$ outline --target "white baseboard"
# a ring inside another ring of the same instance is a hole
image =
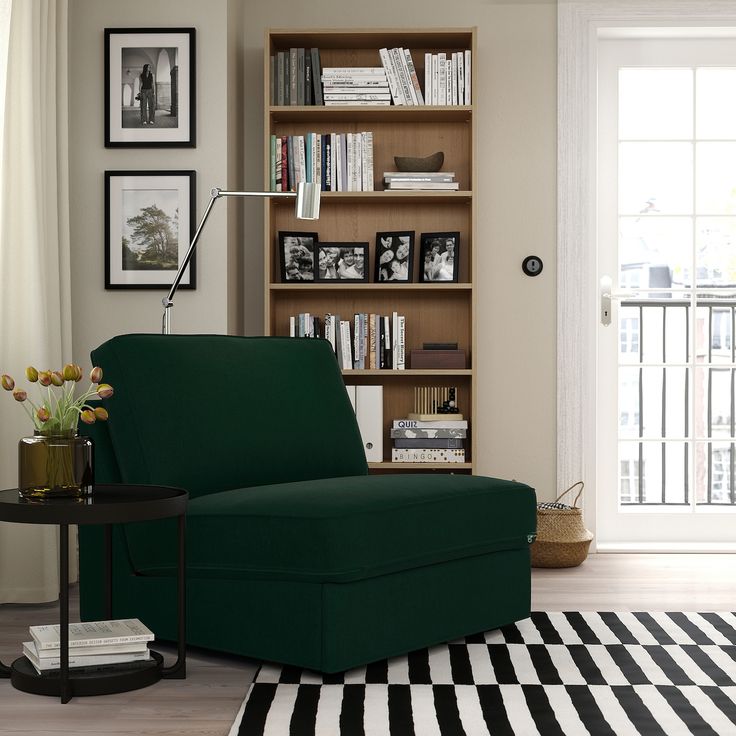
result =
[[[736,543],[703,542],[699,543],[667,542],[652,542],[648,543],[636,542],[608,543],[604,542],[597,542],[596,553],[638,553],[642,554],[651,553],[676,554],[720,554],[731,554],[736,553]]]

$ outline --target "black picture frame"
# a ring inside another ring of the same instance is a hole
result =
[[[411,283],[413,279],[413,263],[415,231],[389,231],[376,233],[376,242],[374,276],[375,283]]]
[[[194,28],[105,28],[104,33],[104,52],[105,148],[183,148],[196,146],[196,32]],[[141,73],[146,64],[153,75],[152,95],[143,95]],[[149,117],[145,101],[153,98],[153,123],[143,119]]]
[[[192,170],[163,170],[159,171],[105,171],[105,289],[169,289],[194,235],[196,212],[196,172]],[[180,289],[196,289],[196,261],[194,253],[178,285]]]
[[[419,282],[424,283],[441,283],[458,282],[460,249],[460,232],[440,232],[422,233],[420,240],[419,267]]]
[[[333,283],[342,282],[362,283],[368,281],[368,268],[369,246],[368,242],[320,242],[317,246],[317,281],[323,283]]]
[[[316,249],[318,242],[318,236],[317,232],[279,231],[278,236],[278,243],[281,281],[287,283],[313,283],[316,279]]]

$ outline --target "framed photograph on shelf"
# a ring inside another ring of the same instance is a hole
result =
[[[413,271],[414,231],[399,231],[397,232],[377,232],[376,237],[375,268],[375,282],[400,282],[407,283],[412,281]]]
[[[430,283],[439,282],[458,282],[459,242],[459,232],[435,232],[421,234],[419,265],[420,282]]]
[[[282,282],[315,282],[315,252],[318,240],[318,234],[314,232],[279,231],[278,235],[279,243],[279,251]]]
[[[368,282],[367,266],[368,262],[368,242],[320,242],[317,247],[317,256],[318,262],[317,281],[324,282],[340,281],[345,282]]]
[[[105,45],[105,146],[109,148],[120,147],[195,147],[196,93],[195,70],[195,28],[106,28],[104,33]]]
[[[195,228],[196,173],[192,171],[105,171],[105,289],[169,289],[192,239]],[[193,256],[183,275],[179,289],[196,289],[195,257]]]

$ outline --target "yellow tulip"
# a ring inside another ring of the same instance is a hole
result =
[[[83,371],[81,366],[77,364],[74,364],[75,374],[75,379],[74,377],[75,382],[79,382],[82,379],[83,375]]]
[[[38,409],[36,413],[39,420],[44,423],[50,419],[50,413],[46,407],[43,406]]]
[[[51,376],[51,371],[40,371],[38,374],[38,380],[41,385],[46,387],[51,385],[52,381]]]
[[[34,383],[38,381],[39,374],[36,368],[32,366],[28,366],[25,372],[27,378],[29,382],[34,382]]]
[[[50,378],[53,385],[58,387],[63,386],[64,380],[62,373],[58,371],[51,372]]]
[[[13,390],[13,396],[16,401],[20,402],[24,402],[27,398],[27,392],[19,389]]]
[[[95,412],[89,409],[82,411],[80,415],[80,419],[87,424],[93,424],[96,420]]]
[[[102,379],[103,373],[102,369],[98,366],[94,366],[90,373],[90,381],[95,384],[99,384]]]
[[[14,390],[15,384],[14,379],[10,375],[6,374],[2,374],[0,378],[0,384],[5,390],[10,391]]]
[[[112,396],[114,392],[113,388],[108,384],[100,384],[97,390],[97,394],[102,398],[108,398]]]
[[[103,421],[107,420],[109,416],[108,411],[103,407],[95,407],[94,412],[96,419]]]
[[[76,376],[77,374],[75,365],[70,363],[71,364],[67,364],[63,367],[62,374],[64,381],[72,381],[76,380]]]

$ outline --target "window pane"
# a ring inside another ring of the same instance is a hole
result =
[[[623,216],[644,213],[683,214],[692,214],[692,160],[693,152],[691,143],[620,143],[619,148],[619,211]]]
[[[697,218],[696,225],[697,260],[697,285],[702,286],[721,288],[730,293],[736,285],[736,217]]]
[[[686,488],[687,484],[686,461],[687,443],[679,442],[667,442],[664,447],[664,471],[665,475],[664,482],[666,503],[678,504],[687,503]]]
[[[696,154],[696,184],[697,188],[696,209],[699,214],[736,215],[736,143],[698,143]]]
[[[699,363],[733,364],[733,306],[731,301],[723,301],[716,299],[711,299],[706,302],[701,299],[696,313],[695,334],[696,356]]]
[[[619,416],[619,433],[620,437],[634,438],[639,436],[639,422],[640,418],[639,407],[639,370],[632,368],[619,368],[619,389],[618,394]]]
[[[624,68],[619,71],[619,139],[658,139],[662,140],[689,139],[693,137],[693,95],[693,71],[689,69],[666,69]]]
[[[733,92],[736,88],[736,69],[716,68],[703,68],[696,71],[696,136],[700,139],[736,139],[736,96]]]
[[[619,221],[619,259],[620,271],[619,284],[621,288],[649,288],[662,287],[666,288],[682,286],[684,274],[689,271],[689,265],[692,259],[693,219],[688,217],[621,217]]]
[[[697,368],[695,375],[695,389],[699,400],[696,404],[695,413],[695,429],[697,438],[733,439],[731,430],[732,372],[731,368]]]
[[[731,473],[733,446],[730,442],[696,443],[696,502],[700,504],[731,504],[733,497],[731,491],[732,478]]]

